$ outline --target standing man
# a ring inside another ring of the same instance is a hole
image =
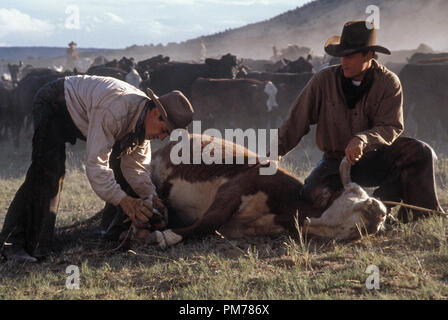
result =
[[[75,42],[71,41],[68,45],[69,45],[69,48],[67,48],[66,53],[66,69],[68,69],[71,71],[73,71],[76,67],[79,57],[77,49],[77,45]]]
[[[382,200],[399,201],[430,209],[442,211],[436,193],[434,170],[435,153],[431,147],[422,141],[399,136],[404,131],[403,112],[403,97],[401,84],[397,76],[373,59],[375,52],[390,54],[389,50],[376,44],[376,31],[371,23],[364,21],[350,21],[344,25],[341,36],[333,36],[325,44],[325,53],[342,59],[340,65],[331,66],[315,74],[294,102],[288,117],[279,130],[279,155],[283,156],[298,144],[302,137],[308,133],[310,125],[317,124],[316,143],[320,150],[324,152],[323,158],[305,181],[301,196],[312,203],[316,207],[327,208],[342,188],[338,169],[344,155],[352,166],[351,174],[354,182],[366,187],[378,187],[373,194]],[[406,212],[401,208],[398,217],[407,222]],[[414,219],[423,216],[424,212],[414,211]]]
[[[149,172],[149,163],[151,159],[150,139],[164,139],[176,128],[184,128],[192,121],[193,109],[187,98],[180,91],[173,91],[158,98],[149,88],[146,94],[126,82],[107,77],[91,76],[69,76],[46,84],[37,93],[34,99],[33,112],[35,127],[33,139],[32,161],[24,182],[16,194],[8,210],[0,237],[5,256],[11,260],[35,262],[38,258],[46,255],[51,248],[55,221],[65,170],[65,142],[73,144],[79,139],[86,140],[86,171],[90,184],[97,195],[111,206],[119,206],[135,225],[141,226],[150,220],[154,208],[166,216],[167,211],[158,197]]]

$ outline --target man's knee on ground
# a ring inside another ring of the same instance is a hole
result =
[[[422,159],[429,161],[430,160],[437,160],[437,156],[434,150],[430,145],[425,142],[417,140],[418,142],[417,151],[415,152],[419,152],[422,156]]]
[[[410,139],[408,143],[409,149],[405,151],[408,161],[411,162],[424,164],[428,163],[432,163],[433,161],[437,160],[437,156],[433,148],[427,143],[420,140],[414,139]],[[402,164],[405,165],[407,164]]]

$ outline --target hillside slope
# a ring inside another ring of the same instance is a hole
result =
[[[445,33],[448,28],[448,21],[445,16],[448,11],[448,1],[443,0],[318,0],[292,10],[268,20],[217,34],[203,37],[207,50],[207,54],[211,56],[220,54],[227,49],[240,56],[266,58],[272,55],[272,46],[274,45],[278,48],[284,48],[290,43],[313,48],[315,53],[322,54],[325,41],[332,35],[341,33],[344,22],[356,19],[366,19],[370,14],[365,13],[367,5],[377,5],[380,9],[380,28],[377,41],[394,51],[407,48],[415,48],[421,43],[425,43],[434,49],[443,50],[448,48],[448,38]]]

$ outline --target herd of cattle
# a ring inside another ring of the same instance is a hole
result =
[[[19,147],[21,134],[25,130],[32,132],[31,112],[33,96],[43,84],[63,76],[78,74],[109,76],[128,82],[144,90],[149,87],[160,96],[172,90],[181,90],[191,101],[196,110],[195,119],[202,121],[202,128],[277,128],[286,117],[291,104],[316,71],[326,64],[313,65],[310,56],[306,59],[300,58],[294,61],[283,59],[274,63],[268,60],[237,59],[235,55],[227,54],[218,59],[207,58],[203,63],[193,63],[170,61],[170,57],[159,55],[136,63],[133,58],[124,57],[120,60],[107,61],[104,57],[98,57],[86,72],[53,70],[56,68],[34,68],[29,65],[8,65],[10,75],[7,80],[0,81],[0,140],[12,140],[15,146]],[[412,57],[399,74],[403,85],[405,101],[404,105],[406,134],[428,140],[445,139],[448,134],[448,127],[444,119],[448,119],[448,92],[445,88],[448,78],[447,55],[427,56],[420,54],[416,58]]]

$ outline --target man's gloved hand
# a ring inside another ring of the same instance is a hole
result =
[[[153,207],[151,201],[148,199],[140,199],[127,196],[120,202],[120,206],[124,212],[130,219],[134,225],[141,228],[145,226],[153,215],[152,211]]]

